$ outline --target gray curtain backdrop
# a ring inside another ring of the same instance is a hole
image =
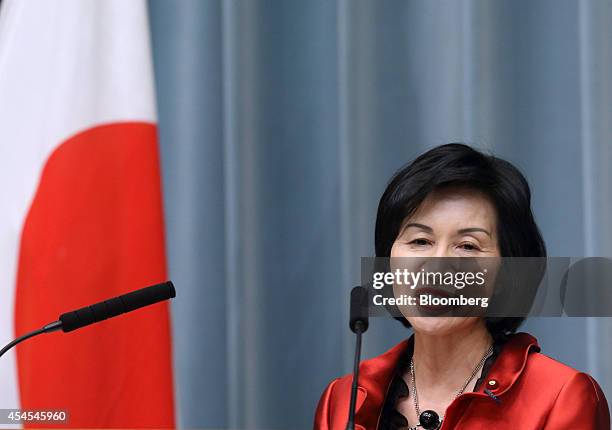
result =
[[[318,397],[331,378],[350,372],[354,341],[347,328],[348,292],[359,281],[359,257],[372,255],[376,204],[391,174],[403,164],[433,145],[460,140],[493,152],[520,166],[530,182],[536,215],[552,256],[612,256],[612,3],[608,1],[542,0],[533,1],[197,0],[150,0],[163,170],[170,274],[179,291],[172,310],[179,424],[184,428],[309,429]],[[529,321],[523,329],[537,336],[545,353],[595,376],[612,400],[612,324],[609,319],[545,318]],[[395,321],[375,320],[364,339],[365,357],[377,355],[410,334]]]

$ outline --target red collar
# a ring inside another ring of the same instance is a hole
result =
[[[390,385],[400,357],[413,342],[413,335],[410,338],[400,343],[382,355],[363,362],[360,367],[359,386],[356,408],[356,428],[372,429],[377,427],[378,420]],[[508,340],[504,345],[487,376],[486,380],[476,393],[465,393],[457,398],[449,407],[446,414],[447,420],[451,415],[455,402],[460,403],[465,398],[476,395],[482,396],[486,388],[496,397],[504,394],[516,381],[524,369],[529,353],[540,349],[536,339],[527,333],[518,333],[510,336]],[[497,381],[492,388],[486,381]]]

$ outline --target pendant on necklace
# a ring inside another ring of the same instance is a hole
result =
[[[419,423],[422,428],[426,430],[436,430],[440,428],[441,423],[440,419],[438,415],[435,411],[431,410],[425,410],[420,414],[419,419]]]

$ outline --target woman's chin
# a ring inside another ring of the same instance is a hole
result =
[[[478,323],[478,318],[474,317],[449,317],[447,316],[417,317],[412,316],[407,318],[416,333],[426,334],[432,336],[442,336],[454,334]]]

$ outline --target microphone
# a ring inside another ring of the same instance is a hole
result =
[[[25,340],[40,334],[61,330],[66,333],[125,313],[129,312],[163,301],[176,297],[176,289],[171,281],[162,283],[147,287],[113,298],[63,314],[59,318],[59,320],[46,325],[39,329],[26,334],[12,341],[0,350],[0,357],[14,346]]]
[[[368,316],[368,293],[365,287],[358,286],[351,289],[350,308],[350,317],[349,326],[352,332],[356,333],[356,342],[352,386],[348,420],[346,430],[354,430],[355,422],[354,424],[357,394],[358,388],[359,366],[360,362],[362,334],[367,330],[369,325]]]
[[[367,330],[369,325],[368,310],[368,294],[367,289],[361,286],[352,288],[350,302],[350,317],[349,326],[352,332],[358,334],[363,333]]]
[[[86,326],[95,323],[147,306],[175,297],[176,293],[173,283],[169,281],[167,282],[155,285],[138,290],[70,312],[62,314],[59,318],[61,322],[61,328],[63,332],[69,332]]]

